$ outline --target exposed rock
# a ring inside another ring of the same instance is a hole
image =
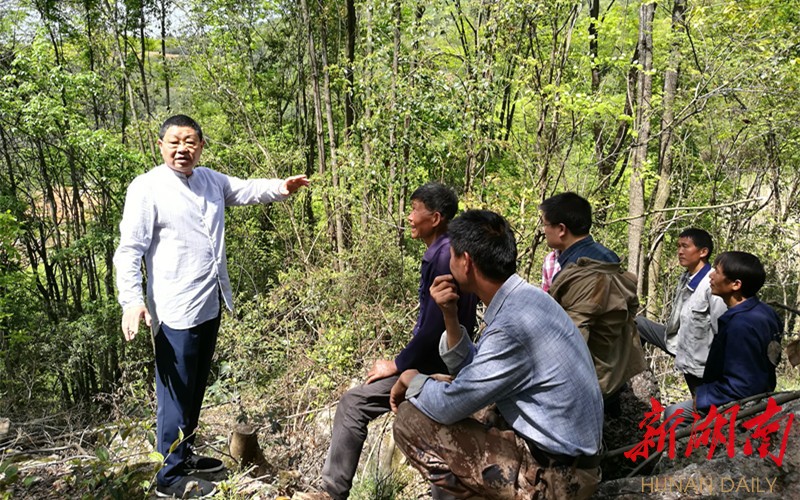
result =
[[[650,410],[650,398],[660,399],[659,387],[656,379],[651,370],[647,370],[635,376],[628,382],[628,386],[620,395],[621,416],[614,418],[607,417],[604,422],[603,436],[605,449],[612,450],[620,448],[632,443],[638,433],[638,426],[646,411]],[[637,466],[623,456],[619,455],[605,460],[601,464],[604,478],[613,479],[624,477]]]
[[[10,427],[10,419],[2,417],[0,417],[0,439],[2,439],[6,437],[9,431]]]

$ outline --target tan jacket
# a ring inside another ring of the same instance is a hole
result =
[[[618,389],[628,380],[645,369],[646,365],[642,348],[634,321],[639,305],[637,294],[637,279],[635,275],[622,269],[619,263],[609,263],[582,257],[570,264],[557,275],[549,291],[550,295],[563,307],[581,332],[591,352],[603,396],[607,397]]]

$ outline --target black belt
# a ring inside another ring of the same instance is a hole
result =
[[[574,467],[578,469],[593,469],[599,467],[603,456],[599,453],[591,456],[584,455],[572,456],[547,452],[535,445],[532,441],[526,440],[531,453],[533,457],[540,466],[545,467],[554,467],[559,466],[570,467]]]

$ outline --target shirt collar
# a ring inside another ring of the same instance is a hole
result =
[[[726,316],[731,316],[743,312],[748,311],[756,307],[760,302],[757,296],[753,296],[748,298],[736,305],[728,309]]]
[[[707,262],[700,270],[691,277],[686,287],[692,291],[696,289],[702,279],[707,275],[711,268],[711,264]]]
[[[510,296],[513,291],[525,282],[519,275],[515,273],[507,279],[495,294],[484,314],[484,321],[488,326],[493,321],[494,317],[502,306],[503,302]]]
[[[567,262],[571,255],[580,249],[585,247],[590,246],[595,243],[591,235],[587,235],[586,237],[574,243],[569,247],[560,253],[558,257],[558,261],[562,268],[564,267],[564,263]]]
[[[426,250],[423,255],[423,260],[428,261],[444,246],[449,244],[449,236],[446,232],[437,238]]]
[[[172,174],[176,177],[183,180],[190,179],[191,175],[187,175],[171,168],[164,163],[158,166],[163,169],[163,170]],[[194,167],[192,173],[192,175],[194,174],[194,170],[198,167]]]

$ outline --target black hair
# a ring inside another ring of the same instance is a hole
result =
[[[179,114],[180,115],[174,115],[166,119],[161,126],[159,130],[159,139],[163,139],[168,129],[173,126],[182,127],[190,127],[194,129],[198,135],[200,141],[203,141],[203,134],[200,125],[195,120],[188,116]]]
[[[437,182],[429,182],[419,187],[411,194],[410,199],[422,202],[429,211],[440,213],[445,220],[449,222],[454,218],[458,208],[458,199],[454,191],[445,185]]]
[[[589,234],[592,223],[592,211],[590,203],[584,198],[572,192],[566,192],[551,197],[545,200],[539,205],[539,209],[548,223],[555,225],[562,224],[575,236],[584,236]]]
[[[708,249],[708,255],[703,259],[707,262],[709,261],[714,249],[712,236],[707,231],[697,228],[686,228],[679,234],[679,238],[689,238],[698,249],[704,248]]]
[[[753,297],[761,288],[765,282],[766,278],[765,270],[759,259],[754,255],[746,252],[734,251],[719,253],[714,262],[714,267],[719,267],[724,277],[732,281],[739,280],[741,283],[741,293],[746,298]]]
[[[516,264],[517,250],[515,237],[509,224],[503,217],[496,213],[485,210],[467,210],[452,221],[449,227],[450,243],[455,255],[461,255],[468,252],[476,266],[484,276],[494,281],[503,282],[516,272]]]

